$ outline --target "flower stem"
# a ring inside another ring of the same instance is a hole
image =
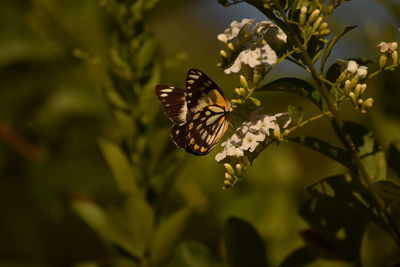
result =
[[[277,7],[280,14],[283,20],[287,23],[287,27],[290,32],[289,36],[300,49],[301,52],[306,65],[307,65],[314,80],[317,84],[317,87],[324,99],[327,105],[329,110],[332,114],[332,121],[334,128],[337,132],[338,136],[341,140],[349,153],[352,157],[354,164],[357,166],[361,173],[364,181],[368,186],[372,184],[372,178],[369,174],[366,168],[362,162],[357,152],[356,147],[353,142],[349,134],[345,128],[343,122],[339,116],[339,112],[338,108],[331,100],[325,83],[321,81],[320,75],[316,70],[308,53],[306,49],[301,42],[296,31],[292,27],[287,17],[278,0],[274,0],[275,6]]]
[[[300,123],[284,131],[284,134],[285,136],[290,134],[292,132],[316,120],[326,117],[332,117],[332,113],[328,111],[329,112],[324,112],[314,116],[306,120],[304,120]]]

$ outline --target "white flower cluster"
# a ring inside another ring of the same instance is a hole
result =
[[[352,60],[338,60],[338,64],[341,65],[341,73],[336,82],[343,91],[343,93],[352,103],[356,110],[360,110],[362,113],[366,113],[368,109],[372,107],[373,103],[373,99],[371,97],[364,100],[362,97],[366,91],[367,85],[365,82],[368,74],[368,67],[358,65],[356,61]]]
[[[235,133],[220,145],[224,148],[221,152],[216,155],[215,160],[219,163],[227,157],[234,157],[238,158],[243,157],[247,152],[254,152],[258,146],[260,144],[269,136],[279,137],[282,130],[286,129],[290,125],[291,119],[288,113],[277,113],[279,114],[271,115],[259,114],[253,116],[252,120],[244,122],[241,126],[237,128]]]
[[[352,60],[346,61],[348,60],[339,60],[337,61],[341,68],[341,72],[347,72],[347,74],[357,75],[359,79],[360,78],[364,78],[367,76],[368,72],[368,67],[366,66],[362,66],[358,65],[356,61]]]
[[[276,25],[269,21],[262,21],[256,24],[255,19],[243,19],[241,22],[233,21],[225,31],[217,36],[218,40],[227,45],[230,51],[240,51],[233,63],[230,67],[225,69],[225,74],[236,73],[240,71],[242,64],[247,64],[250,68],[254,68],[257,66],[266,64],[271,65],[277,62],[277,55],[276,51],[279,51],[286,42],[287,38],[286,34]]]
[[[390,54],[397,50],[398,46],[398,43],[396,42],[388,42],[390,43],[384,42],[380,42],[377,47],[379,48],[381,53],[386,53]]]

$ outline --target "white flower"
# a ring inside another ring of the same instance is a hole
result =
[[[398,46],[398,43],[396,42],[388,42],[390,43],[384,42],[380,42],[377,47],[379,47],[381,53],[385,53],[390,54],[397,50]]]
[[[217,35],[217,39],[223,43],[227,43],[238,37],[241,32],[246,33],[251,33],[252,29],[252,25],[255,21],[255,19],[248,19],[244,18],[241,22],[237,22],[236,20],[231,22],[230,27],[230,28],[225,29],[224,33],[220,34]]]
[[[260,47],[256,47],[255,49],[247,49],[240,52],[240,53],[232,65],[228,68],[224,70],[226,74],[235,73],[239,72],[241,68],[242,64],[246,64],[251,68],[257,67],[255,66],[266,64],[271,65],[277,62],[277,57],[276,52],[267,44],[265,44]]]
[[[251,119],[242,123],[242,125],[237,128],[234,134],[221,144],[223,150],[216,155],[215,159],[218,163],[228,157],[234,157],[238,158],[243,157],[246,151],[251,153],[255,151],[258,145],[262,143],[266,138],[272,134],[278,137],[280,132],[288,127],[291,122],[290,114],[286,113],[279,113],[272,115],[258,114],[259,109],[251,114]]]
[[[365,78],[367,76],[368,72],[368,67],[366,66],[360,66],[357,71],[357,75],[361,78]]]
[[[243,139],[242,145],[239,147],[243,150],[248,150],[251,152],[253,152],[256,148],[260,142],[261,142],[265,139],[265,135],[261,133],[257,134],[254,134],[249,131],[250,132],[247,132]]]
[[[357,61],[351,60],[347,62],[347,66],[346,70],[351,73],[353,73],[357,72],[358,68],[358,64],[355,62]]]

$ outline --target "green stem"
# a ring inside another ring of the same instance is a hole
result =
[[[316,120],[326,117],[332,117],[332,113],[330,112],[323,112],[308,119],[303,121],[300,123],[296,125],[291,128],[285,130],[284,134],[285,136],[290,134],[292,132],[300,128],[305,126],[310,123]]]
[[[356,147],[351,139],[350,135],[344,127],[344,122],[340,119],[338,107],[334,105],[329,96],[329,93],[326,87],[326,84],[320,80],[320,75],[314,67],[306,49],[302,44],[296,32],[292,27],[287,17],[278,0],[274,0],[275,6],[277,7],[280,14],[283,20],[287,23],[287,27],[290,32],[289,36],[300,49],[304,60],[306,65],[307,65],[314,80],[317,84],[317,87],[324,99],[329,109],[332,114],[332,122],[335,130],[345,146],[347,150],[352,157],[354,164],[357,166],[361,173],[364,181],[368,186],[372,184],[372,178],[369,174],[366,168],[362,162],[357,152]]]

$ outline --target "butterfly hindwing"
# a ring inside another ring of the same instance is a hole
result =
[[[197,155],[201,155],[206,154],[218,143],[226,131],[228,127],[227,114],[224,108],[217,105],[209,105],[194,114],[187,123],[187,151]]]
[[[187,150],[187,124],[185,123],[181,123],[183,124],[174,124],[171,130],[171,137],[174,143],[179,147],[185,150]]]
[[[193,113],[201,109],[206,106],[211,105],[215,105],[224,106],[225,110],[229,110],[229,106],[225,97],[219,87],[205,74],[199,70],[195,69],[190,69],[187,74],[186,78],[187,98],[187,102],[188,110]]]
[[[186,89],[181,88],[173,86],[157,85],[155,91],[156,89],[156,95],[163,107],[164,111],[173,122],[180,124],[186,122],[187,112]]]

